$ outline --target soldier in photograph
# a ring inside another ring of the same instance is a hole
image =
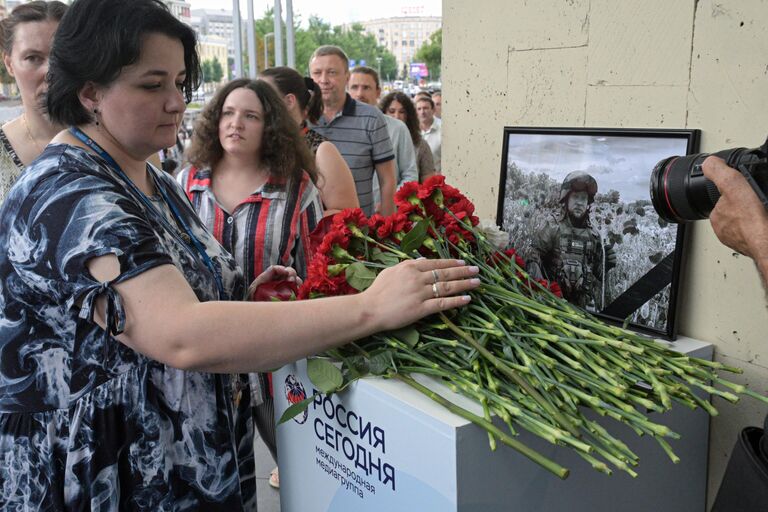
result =
[[[562,218],[550,224],[534,235],[533,246],[527,267],[529,274],[534,278],[544,278],[557,282],[561,288],[565,299],[578,306],[594,310],[603,309],[606,301],[604,286],[606,273],[616,265],[616,258],[614,250],[604,244],[601,235],[590,223],[590,206],[594,201],[598,188],[596,180],[584,171],[573,171],[566,176],[561,186],[559,201],[563,207]]]

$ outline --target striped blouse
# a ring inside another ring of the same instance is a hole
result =
[[[277,264],[294,268],[300,277],[305,278],[310,257],[309,250],[309,236],[322,217],[322,209],[318,190],[305,172],[300,182],[282,183],[272,177],[235,208],[234,213],[225,211],[215,197],[211,187],[212,173],[210,168],[200,169],[188,166],[177,177],[202,222],[211,230],[214,236],[235,258],[242,269],[248,285],[270,265]]]

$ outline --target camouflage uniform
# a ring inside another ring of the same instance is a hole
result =
[[[599,233],[589,224],[581,228],[574,226],[566,215],[563,220],[554,225],[550,225],[543,229],[533,241],[533,253],[530,260],[538,265],[544,278],[555,281],[561,286],[564,298],[576,305],[593,309],[602,309],[603,263],[603,244]]]
[[[566,176],[561,188],[560,202],[564,204],[565,210],[563,219],[547,226],[537,234],[532,242],[533,250],[529,258],[528,271],[535,278],[541,277],[557,282],[561,288],[565,299],[578,306],[591,309],[602,309],[605,305],[603,301],[603,291],[604,273],[615,265],[615,256],[611,247],[604,247],[600,233],[590,225],[588,209],[579,225],[575,225],[567,210],[568,199],[571,192],[584,191],[588,196],[588,204],[592,203],[597,192],[597,183],[590,175],[581,171],[575,171]]]

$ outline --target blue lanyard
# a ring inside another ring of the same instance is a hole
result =
[[[151,174],[156,187],[169,207],[178,225],[182,227],[189,240],[182,239],[186,248],[190,249],[187,244],[191,243],[196,251],[215,278],[218,294],[220,301],[224,296],[224,289],[222,279],[220,274],[201,242],[192,231],[180,213],[177,206],[171,199],[165,190],[155,179],[153,174]],[[155,207],[147,197],[123,171],[111,155],[76,126],[72,126],[69,130],[72,134],[108,163],[111,168],[122,178],[142,201],[147,209],[151,211],[167,223],[166,219]]]

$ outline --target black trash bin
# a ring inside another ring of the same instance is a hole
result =
[[[711,512],[768,512],[768,417],[767,415],[765,428],[749,427],[742,430],[735,445]]]

